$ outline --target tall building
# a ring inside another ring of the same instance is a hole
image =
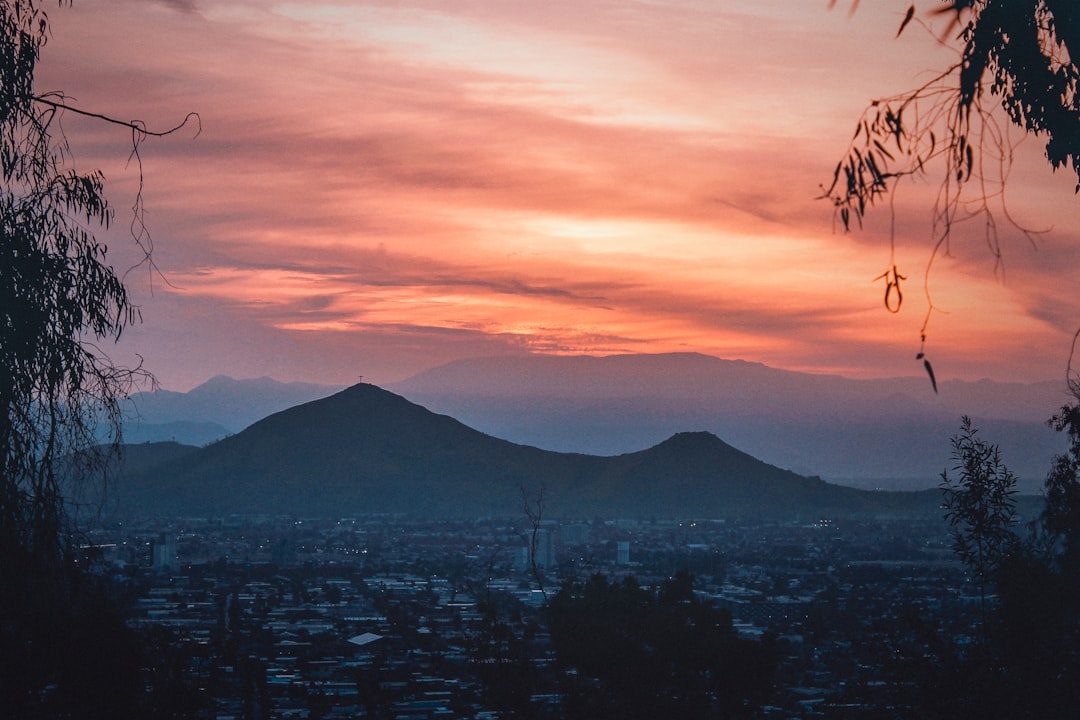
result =
[[[554,540],[552,534],[549,530],[541,528],[536,533],[535,563],[538,568],[548,568],[555,566],[555,561]],[[525,533],[526,547],[526,556],[530,565],[534,559],[531,555],[532,551],[532,531]]]
[[[588,543],[590,534],[590,528],[588,524],[582,523],[575,523],[566,525],[560,527],[560,539],[564,545],[582,545]]]
[[[153,546],[152,565],[154,569],[170,570],[175,571],[179,569],[177,550],[177,542],[175,536],[167,533],[160,533]]]
[[[616,562],[621,565],[630,563],[630,545],[629,541],[617,541],[616,546]]]

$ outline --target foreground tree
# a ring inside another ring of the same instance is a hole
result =
[[[1040,520],[1042,535],[1040,539],[1044,549],[1043,554],[1050,559],[1057,568],[1080,583],[1080,383],[1072,379],[1069,386],[1077,402],[1071,405],[1065,405],[1048,423],[1058,431],[1066,433],[1069,440],[1069,446],[1066,452],[1055,457],[1045,483],[1047,502]]]
[[[78,173],[57,120],[62,112],[76,112],[130,129],[137,162],[140,142],[148,136],[173,133],[148,131],[139,122],[123,122],[72,107],[61,93],[35,93],[35,68],[48,35],[47,15],[34,0],[3,0],[0,4],[0,550],[5,558],[17,555],[49,567],[65,560],[65,505],[79,481],[100,475],[105,465],[99,455],[85,452],[105,440],[116,447],[121,435],[119,404],[135,381],[148,376],[139,368],[120,368],[109,359],[101,344],[116,340],[137,315],[121,279],[106,260],[106,245],[95,237],[93,228],[107,228],[112,218],[101,172]],[[141,195],[136,198],[132,237],[148,253],[150,239],[141,223]]]
[[[547,609],[549,628],[560,668],[564,671],[565,711],[569,718],[734,718],[755,716],[768,697],[777,660],[770,641],[754,641],[738,638],[729,613],[699,599],[693,592],[693,576],[683,570],[654,590],[643,589],[631,575],[616,583],[597,573],[582,584],[565,585],[552,599]]]
[[[0,619],[0,655],[3,659],[1,706],[12,717],[56,717],[77,706],[81,716],[133,716],[130,690],[138,689],[137,663],[124,679],[124,692],[95,674],[83,655],[72,663],[72,648],[99,650],[121,664],[115,669],[102,666],[118,677],[139,659],[121,619],[109,607],[103,587],[77,568],[70,513],[81,489],[96,480],[103,482],[108,456],[96,450],[102,441],[116,449],[120,440],[120,402],[143,371],[116,366],[101,347],[116,338],[138,316],[121,279],[106,262],[106,246],[94,236],[94,228],[107,228],[112,218],[100,172],[77,172],[57,120],[61,112],[77,112],[60,93],[38,94],[34,86],[35,70],[49,31],[47,15],[35,0],[1,0],[0,5]],[[152,134],[138,124],[94,116],[132,130],[136,161],[139,141]],[[133,234],[137,243],[145,240],[138,198]]]
[[[1066,406],[1052,422],[1060,430],[1069,432],[1069,451],[1055,458],[1045,484],[1045,505],[1038,517],[1025,528],[1015,522],[1014,478],[1002,461],[997,447],[980,439],[967,417],[953,442],[957,476],[943,482],[947,520],[953,528],[956,555],[976,577],[982,596],[979,644],[947,647],[931,665],[929,674],[915,682],[920,694],[913,703],[929,718],[973,717],[1010,719],[1071,717],[1080,702],[1080,565],[1077,554],[1080,538],[1080,405]],[[992,589],[996,601],[988,604]]]
[[[105,262],[105,248],[87,227],[108,225],[111,216],[100,173],[80,174],[68,167],[50,132],[58,109],[39,105],[33,92],[34,69],[48,30],[45,15],[31,2],[7,2],[0,6],[0,173],[0,360],[0,551],[7,560],[21,556],[25,562],[51,569],[64,561],[64,488],[60,461],[94,445],[99,423],[104,422],[113,439],[119,438],[119,400],[134,373],[114,367],[93,343],[118,337],[134,313],[121,280]]]
[[[1020,542],[1014,530],[1016,477],[1002,462],[998,447],[981,439],[967,416],[962,418],[961,432],[952,438],[954,466],[954,476],[943,471],[941,486],[944,498],[945,518],[951,529],[954,553],[974,572],[980,590],[980,610],[985,614],[987,587],[997,576],[1002,565]]]

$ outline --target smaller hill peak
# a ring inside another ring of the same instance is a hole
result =
[[[685,452],[720,449],[735,450],[733,447],[711,432],[705,431],[686,431],[676,433],[653,448],[656,449],[667,449]]]

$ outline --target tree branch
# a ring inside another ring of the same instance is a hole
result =
[[[198,112],[189,112],[181,123],[172,128],[162,131],[154,131],[147,129],[146,124],[139,120],[124,121],[102,114],[81,109],[68,103],[63,95],[50,93],[45,95],[35,95],[31,97],[32,101],[55,109],[69,111],[84,116],[100,120],[112,124],[127,128],[143,136],[163,137],[173,134],[186,126],[193,118],[197,126],[196,137],[202,132],[201,117]],[[59,100],[50,99],[50,95],[54,97],[59,97]]]

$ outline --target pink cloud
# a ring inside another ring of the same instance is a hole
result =
[[[77,4],[54,14],[55,37],[44,53],[42,83],[73,93],[81,105],[165,128],[197,109],[204,129],[144,144],[145,195],[159,266],[175,287],[133,279],[148,324],[127,338],[180,385],[222,372],[304,377],[322,368],[328,379],[342,380],[354,372],[352,356],[377,358],[388,379],[441,360],[486,353],[694,350],[794,367],[865,375],[921,372],[910,360],[925,310],[920,276],[929,256],[934,177],[901,189],[896,203],[896,260],[910,277],[902,316],[884,314],[875,278],[889,263],[890,213],[883,207],[859,233],[836,232],[826,203],[815,200],[867,99],[902,89],[944,56],[935,44],[913,37],[891,42],[899,16],[865,7],[851,19],[808,5],[768,1],[734,13],[718,4],[504,3],[231,3]],[[1062,229],[1037,252],[1009,240],[1009,283],[1004,291],[990,273],[977,226],[958,228],[953,255],[936,261],[930,283],[945,310],[931,325],[935,351],[960,374],[1047,377],[1059,364],[1028,349],[1063,345],[1078,307],[1059,268],[1075,263],[1077,205],[1045,171],[1035,147],[1015,189],[1017,217],[1052,220]],[[77,161],[105,169],[120,219],[137,181],[124,131],[65,116]],[[109,237],[119,267],[131,262],[121,222]]]

